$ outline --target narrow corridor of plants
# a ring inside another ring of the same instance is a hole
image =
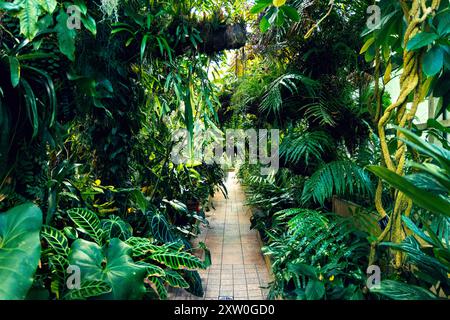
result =
[[[450,291],[450,160],[447,113],[450,108],[450,8],[448,0],[165,0],[9,0],[0,2],[0,300],[32,299],[41,300],[160,300],[191,297],[210,299],[393,300],[449,299]],[[245,193],[245,199],[233,188],[241,188],[225,178],[234,171]],[[222,230],[221,223],[225,224],[222,238],[210,240]]]

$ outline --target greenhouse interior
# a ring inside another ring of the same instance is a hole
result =
[[[0,0],[0,300],[78,301],[83,300],[195,301],[199,306],[213,300],[274,302],[347,300],[370,301],[415,300],[446,300],[450,297],[450,62],[450,0]],[[185,315],[197,309],[176,310]]]

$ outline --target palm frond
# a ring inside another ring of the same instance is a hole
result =
[[[321,131],[316,131],[314,132],[305,132],[298,134],[292,134],[287,136],[282,142],[280,146],[280,155],[285,157],[287,161],[296,164],[302,161],[307,165],[309,164],[311,159],[320,162],[323,154],[332,148],[332,139],[329,134]]]
[[[306,203],[312,200],[322,205],[334,195],[350,195],[354,194],[373,195],[373,185],[367,172],[362,168],[350,161],[336,161],[324,165],[318,170],[306,181],[302,197],[302,201]]]
[[[304,85],[306,89],[311,93],[313,93],[316,83],[311,79],[302,75],[289,73],[281,76],[274,81],[270,84],[269,88],[265,94],[260,105],[260,111],[267,114],[279,114],[280,111],[283,105],[282,89],[285,88],[293,95],[298,91],[298,82]]]

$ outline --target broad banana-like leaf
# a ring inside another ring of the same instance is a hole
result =
[[[17,300],[25,298],[33,282],[33,277],[39,262],[41,252],[40,233],[43,218],[41,210],[32,203],[18,206],[5,213],[0,213],[0,300]]]

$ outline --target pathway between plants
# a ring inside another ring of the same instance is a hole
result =
[[[205,293],[203,298],[196,297],[183,290],[176,290],[171,293],[171,299],[182,300],[217,300],[231,297],[235,300],[261,300],[266,298],[267,294],[266,288],[270,278],[261,250],[261,246],[256,230],[250,230],[250,220],[251,212],[249,208],[244,206],[245,195],[234,173],[230,172],[226,183],[229,194],[229,199],[225,199],[222,194],[217,194],[213,201],[216,210],[212,210],[208,219],[211,225],[205,229],[196,241],[204,241],[212,253],[212,266],[206,270],[200,272],[203,282]]]

